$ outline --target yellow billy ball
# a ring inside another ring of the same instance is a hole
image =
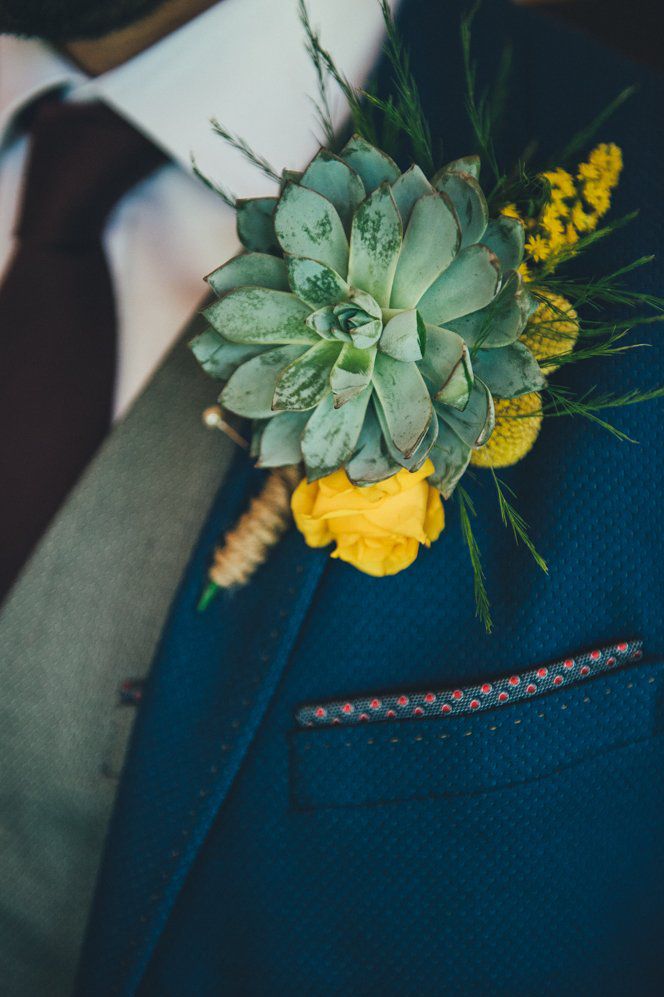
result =
[[[545,362],[547,358],[563,355],[572,351],[577,340],[579,332],[579,322],[577,314],[572,305],[564,296],[550,292],[542,292],[547,301],[541,303],[531,317],[520,339],[531,351],[546,373],[551,373],[559,367],[559,362]]]
[[[500,468],[514,465],[528,453],[537,439],[542,424],[542,403],[540,393],[529,393],[513,399],[495,399],[496,424],[493,433],[485,445],[472,453],[471,464],[478,467],[491,467]]]

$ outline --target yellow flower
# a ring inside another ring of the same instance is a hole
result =
[[[579,165],[577,176],[578,179],[584,181],[594,181],[599,179],[600,175],[600,171],[597,165],[591,162],[584,162]]]
[[[596,171],[596,176],[603,178],[608,187],[612,187],[616,186],[623,167],[623,159],[621,149],[616,145],[612,143],[603,143],[594,148],[589,155],[589,163]]]
[[[610,192],[606,185],[601,182],[586,182],[583,188],[583,194],[584,198],[600,217],[608,212],[611,203]]]
[[[589,155],[588,161],[580,164],[577,175],[581,183],[581,191],[586,202],[592,207],[599,217],[607,213],[611,203],[611,192],[617,185],[623,165],[622,152],[619,147],[614,144],[603,143],[594,148]]]
[[[514,202],[506,205],[502,208],[500,213],[504,216],[514,218],[518,220],[522,220],[521,216]]]
[[[572,351],[579,335],[579,322],[577,314],[569,300],[562,296],[548,291],[540,293],[547,300],[539,305],[529,320],[521,340],[531,351],[547,374],[559,368],[559,363],[543,363],[547,358],[563,355]]]
[[[608,212],[611,204],[611,194],[618,182],[623,166],[622,151],[615,144],[600,144],[591,151],[587,161],[579,164],[575,178],[566,170],[559,168],[542,173],[550,185],[550,198],[537,217],[525,220],[526,227],[533,233],[524,246],[535,264],[547,261],[547,268],[550,272],[562,260],[572,255],[580,235],[596,229],[600,218]]]
[[[579,239],[578,233],[573,224],[569,223],[565,229],[565,241],[568,247],[574,245]]]
[[[555,204],[551,203],[544,208],[541,217],[540,222],[542,226],[548,234],[552,243],[557,237],[562,237],[564,230],[563,224],[560,217],[560,212]]]
[[[559,198],[570,198],[574,196],[575,190],[573,178],[569,172],[561,168],[544,172],[543,176],[548,180],[551,187],[553,199]]]
[[[578,232],[586,232],[593,231],[597,226],[599,217],[595,214],[586,212],[581,201],[577,201],[573,206],[572,211],[572,223]]]
[[[535,262],[544,261],[550,255],[551,251],[549,244],[539,235],[533,235],[526,241],[525,248]]]
[[[513,399],[495,399],[496,424],[493,433],[485,445],[472,453],[471,464],[478,467],[491,467],[498,468],[512,466],[522,459],[531,449],[539,434],[542,421],[542,403],[539,393],[529,393]]]
[[[409,566],[417,556],[420,545],[428,546],[438,538],[444,527],[444,512],[440,493],[425,479],[435,471],[432,462],[428,459],[419,471],[412,472],[402,469],[394,476],[377,484],[364,487],[353,486],[343,469],[312,483],[303,480],[295,491],[292,500],[292,510],[296,524],[310,547],[321,547],[335,541],[336,547],[332,556],[348,562],[365,573],[378,577],[395,574]]]

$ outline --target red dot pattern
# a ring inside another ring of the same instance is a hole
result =
[[[642,641],[633,640],[619,643],[602,649],[594,649],[551,665],[508,675],[504,678],[467,687],[436,691],[390,694],[303,706],[295,718],[301,726],[324,726],[332,724],[355,724],[362,722],[456,716],[478,712],[533,698],[564,686],[572,686],[592,678],[618,666],[625,666],[642,658]]]

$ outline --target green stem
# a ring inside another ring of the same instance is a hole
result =
[[[197,611],[202,614],[209,606],[219,591],[219,587],[213,582],[209,582],[203,591],[197,605]]]

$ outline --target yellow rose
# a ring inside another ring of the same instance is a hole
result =
[[[435,471],[432,462],[428,459],[420,470],[412,473],[402,468],[395,476],[374,485],[361,487],[352,485],[343,469],[312,483],[303,480],[293,494],[292,509],[296,524],[310,547],[322,547],[334,541],[337,545],[332,556],[346,561],[365,573],[378,577],[395,574],[407,567],[415,560],[421,543],[428,546],[438,538],[444,526],[444,512],[440,493],[425,479]]]

